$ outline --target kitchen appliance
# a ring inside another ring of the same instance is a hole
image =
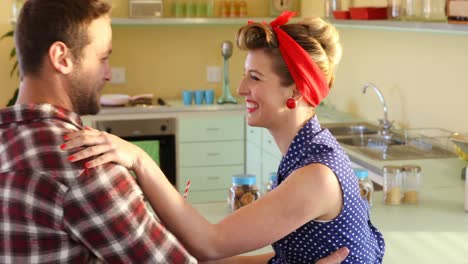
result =
[[[218,99],[217,103],[219,104],[223,104],[228,103],[237,104],[237,100],[231,95],[229,83],[229,76],[228,59],[232,56],[233,50],[233,45],[231,41],[223,41],[221,48],[221,52],[223,57],[224,64],[223,79],[223,91],[222,96]]]
[[[176,127],[176,120],[173,118],[156,118],[152,119],[128,120],[114,120],[96,121],[96,128],[118,136],[138,146],[148,153],[159,166],[171,183],[176,187],[176,145],[175,141]]]
[[[163,15],[163,0],[130,0],[129,3],[129,17],[136,18],[153,18],[162,17]]]

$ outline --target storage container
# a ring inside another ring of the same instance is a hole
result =
[[[244,174],[234,175],[232,178],[232,184],[228,192],[228,204],[232,212],[257,200],[260,195],[258,189],[256,185],[256,178],[254,175]]]
[[[383,167],[383,175],[384,181],[383,185],[384,197],[384,203],[388,205],[398,205],[401,203],[402,193],[402,170],[400,166],[387,165]]]

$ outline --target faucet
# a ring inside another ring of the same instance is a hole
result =
[[[371,83],[366,83],[363,88],[362,90],[363,94],[365,94],[368,87],[372,87],[378,96],[383,106],[384,114],[384,115],[383,119],[379,119],[379,123],[381,127],[381,132],[382,136],[387,139],[391,138],[391,134],[390,130],[393,124],[393,121],[389,121],[388,118],[388,109],[386,105],[384,97],[380,90],[373,84]]]

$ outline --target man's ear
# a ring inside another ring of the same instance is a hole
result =
[[[73,63],[72,56],[70,50],[65,43],[58,41],[56,41],[50,46],[48,55],[51,62],[55,70],[63,74],[68,74],[72,71],[73,67]]]

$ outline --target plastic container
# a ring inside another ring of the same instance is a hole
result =
[[[265,193],[269,192],[277,186],[277,182],[278,178],[277,174],[274,172],[273,172],[269,174],[269,181],[266,185],[265,188]]]
[[[401,204],[402,194],[402,168],[399,166],[394,166],[391,165],[383,167],[383,179],[384,203],[388,205],[397,205]]]
[[[368,171],[365,169],[359,168],[355,168],[353,169],[355,174],[358,179],[360,192],[361,196],[362,197],[368,202],[369,206],[373,205],[372,199],[374,190],[372,181],[370,180],[368,176]]]
[[[421,180],[421,167],[417,165],[402,165],[403,175],[403,203],[414,204],[419,203],[419,196]]]
[[[244,174],[234,175],[232,178],[232,185],[228,192],[228,204],[231,211],[234,211],[255,201],[259,198],[260,194],[256,185],[256,178],[254,175]]]
[[[387,8],[385,7],[353,7],[351,8],[350,9],[350,15],[351,19],[358,20],[383,20],[387,19]]]
[[[350,19],[350,12],[348,11],[344,11],[338,10],[340,11],[334,11],[333,14],[334,18],[338,20],[346,19]]]
[[[447,19],[446,13],[445,11],[446,1],[444,0],[423,0],[423,12],[422,10],[424,20],[429,21],[436,21],[440,22],[448,20]]]

